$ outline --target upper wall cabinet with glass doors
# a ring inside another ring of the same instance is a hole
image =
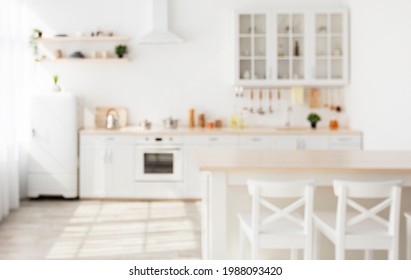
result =
[[[348,14],[346,9],[292,10],[264,9],[264,11],[240,11],[236,13],[235,22],[235,81],[237,85],[252,86],[291,86],[295,85],[330,86],[340,86],[348,84],[348,60],[349,56],[348,49]]]

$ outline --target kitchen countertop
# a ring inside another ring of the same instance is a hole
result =
[[[200,171],[225,172],[317,172],[325,173],[339,171],[356,173],[361,172],[368,172],[377,173],[381,171],[390,172],[404,172],[411,173],[411,151],[301,151],[243,150],[235,149],[215,151],[208,149],[206,150],[200,150],[197,155],[197,161]]]
[[[131,126],[113,130],[102,128],[88,128],[80,130],[80,134],[85,135],[92,135],[94,134],[99,135],[103,134],[114,135],[188,135],[302,135],[300,134],[309,135],[356,135],[361,136],[361,132],[356,130],[344,129],[331,130],[326,128],[325,129],[295,128],[247,128],[243,129],[223,128],[215,128],[211,129],[203,128],[186,128],[170,129],[156,128],[148,130],[133,126]]]

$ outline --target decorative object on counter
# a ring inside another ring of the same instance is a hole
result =
[[[33,54],[34,58],[35,61],[39,61],[41,60],[39,52],[38,41],[42,36],[42,31],[38,29],[33,29],[30,38],[29,43],[33,50]]]
[[[214,129],[214,122],[207,122],[206,124],[206,128],[212,129],[213,127]]]
[[[313,88],[308,90],[308,94],[309,100],[308,99],[309,107],[310,108],[321,108],[321,92],[319,88]]]
[[[163,120],[163,124],[165,129],[177,129],[178,127],[178,120],[174,119],[170,116],[169,118]]]
[[[76,51],[71,54],[70,55],[71,58],[77,58],[81,59],[86,57],[84,55],[83,53],[79,51]]]
[[[58,75],[54,75],[53,78],[54,85],[53,86],[53,92],[59,92],[61,91],[61,87],[58,85],[58,81],[59,79]]]
[[[100,53],[97,51],[92,51],[91,56],[93,59],[97,59],[100,58]]]
[[[291,103],[294,105],[303,105],[304,103],[304,87],[292,87],[291,90]]]
[[[54,51],[54,57],[55,59],[59,59],[63,57],[63,54],[61,50],[59,49],[58,49]]]
[[[237,115],[234,111],[231,116],[231,128],[237,128],[238,126],[238,124]]]
[[[334,117],[333,116],[330,120],[329,124],[329,128],[333,130],[335,130],[339,128],[339,124],[338,120]]]
[[[126,45],[117,45],[115,48],[115,52],[119,58],[123,58],[124,55],[127,54],[128,50]]]
[[[199,113],[198,118],[198,125],[199,127],[204,128],[205,126],[205,117],[204,113]]]
[[[110,53],[107,51],[103,51],[102,54],[102,58],[105,59],[110,58]]]
[[[321,117],[316,113],[310,113],[307,118],[307,120],[311,123],[311,127],[312,129],[316,129],[316,126],[319,121],[321,121]]]
[[[294,50],[293,55],[297,57],[300,56],[300,49],[298,41],[295,41],[294,48]]]
[[[96,128],[106,128],[106,123],[108,114],[110,110],[115,110],[118,114],[118,123],[117,123],[119,128],[126,127],[127,125],[127,116],[128,118],[127,108],[123,107],[115,107],[111,106],[113,107],[97,107],[96,106],[94,115],[95,117],[95,124]]]
[[[151,128],[151,122],[150,122],[146,119],[138,125],[140,126],[140,127],[146,130],[150,130]]]
[[[248,112],[249,112],[247,108],[242,108],[244,109],[240,112],[238,120],[238,128],[243,129],[246,127],[246,117]]]
[[[218,128],[222,128],[222,120],[218,119],[215,121],[215,127]]]
[[[115,129],[119,128],[119,116],[118,112],[114,109],[110,109],[107,113],[106,124],[106,128],[109,129]]]
[[[194,128],[195,126],[195,109],[191,108],[190,110],[189,108],[189,128]]]

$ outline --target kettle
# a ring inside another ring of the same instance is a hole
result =
[[[118,114],[116,110],[111,110],[107,112],[106,127],[108,129],[114,129],[118,128],[118,123],[119,119]]]

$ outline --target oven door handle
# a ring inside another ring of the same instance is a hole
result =
[[[144,153],[145,152],[152,152],[152,153],[168,151],[179,151],[182,149],[180,148],[167,148],[163,147],[165,148],[161,148],[155,147],[157,148],[146,148],[142,149]]]

